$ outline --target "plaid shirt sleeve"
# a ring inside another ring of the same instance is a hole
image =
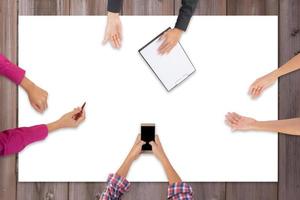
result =
[[[106,189],[102,193],[99,200],[120,200],[122,195],[129,190],[130,184],[126,179],[125,177],[120,176],[116,174],[110,174],[107,180],[107,185]]]
[[[179,183],[174,183],[170,185],[169,184],[168,191],[168,199],[173,200],[192,200],[193,198],[192,193],[192,187],[186,183],[182,182],[177,182]]]

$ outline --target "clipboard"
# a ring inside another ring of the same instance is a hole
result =
[[[154,73],[163,85],[168,92],[169,92],[185,80],[192,74],[196,71],[196,70],[190,59],[179,41],[168,55],[159,55],[158,50],[159,46],[164,41],[159,41],[159,38],[167,31],[172,28],[169,27],[165,30],[140,49],[138,51],[139,53]]]

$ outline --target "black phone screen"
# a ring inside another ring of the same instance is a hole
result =
[[[146,142],[147,143],[142,146],[142,150],[152,150],[152,148],[150,144],[149,143],[149,142],[154,141],[155,141],[155,127],[154,125],[148,126],[150,125],[144,126],[142,124],[141,129],[141,140]]]

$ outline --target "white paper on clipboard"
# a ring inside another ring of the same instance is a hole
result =
[[[193,65],[180,43],[178,42],[176,46],[171,50],[169,54],[161,55],[158,53],[158,49],[164,40],[159,40],[160,36],[166,31],[170,29],[169,28],[159,35],[139,50],[139,52],[146,62],[150,67],[167,90],[168,91],[172,90],[176,86],[181,83],[193,73],[196,71]]]

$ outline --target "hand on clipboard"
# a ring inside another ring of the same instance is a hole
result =
[[[179,41],[181,37],[183,31],[177,28],[172,28],[174,29],[169,29],[165,31],[161,37],[160,36],[159,40],[163,40],[163,41],[158,50],[161,55],[170,53],[170,52],[175,46]]]

